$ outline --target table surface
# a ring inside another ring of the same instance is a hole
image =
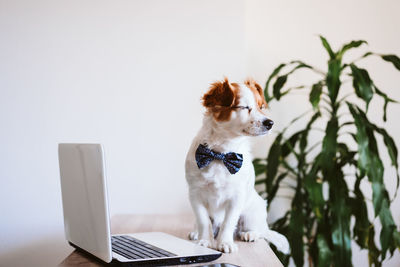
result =
[[[194,219],[192,215],[185,214],[183,215],[117,215],[112,218],[111,223],[111,230],[112,234],[121,234],[143,232],[152,232],[156,231],[168,233],[187,240],[188,232],[193,230],[194,223]],[[268,266],[275,267],[282,267],[282,265],[265,240],[261,239],[255,242],[247,242],[235,241],[239,248],[238,252],[228,254],[224,254],[218,259],[209,263],[183,265],[178,266],[199,266],[218,263],[229,263],[245,267],[264,267]],[[101,262],[93,258],[87,256],[79,251],[75,250],[58,265],[64,267],[71,266],[90,267],[105,266]]]

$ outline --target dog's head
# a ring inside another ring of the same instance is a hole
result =
[[[261,86],[251,79],[247,79],[243,84],[235,83],[230,83],[226,77],[223,81],[219,81],[212,84],[209,90],[203,97],[203,104],[207,109],[207,115],[212,116],[216,123],[220,126],[238,135],[243,135],[256,136],[266,134],[273,127],[273,121],[268,118],[266,114],[266,110],[267,106]]]

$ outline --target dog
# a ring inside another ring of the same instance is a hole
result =
[[[190,240],[197,240],[199,245],[214,248],[225,253],[237,252],[237,246],[234,242],[234,237],[250,242],[263,238],[275,245],[282,253],[289,254],[289,244],[285,236],[268,228],[267,220],[266,203],[258,194],[254,188],[255,174],[250,151],[249,137],[267,134],[273,125],[273,121],[266,117],[267,104],[265,100],[261,86],[252,79],[247,79],[243,84],[231,83],[226,79],[213,83],[202,99],[202,103],[206,110],[203,121],[203,125],[194,139],[187,154],[185,165],[185,173],[189,191],[189,199],[196,218],[196,229],[188,235]]]

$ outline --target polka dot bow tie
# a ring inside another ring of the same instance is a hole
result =
[[[221,160],[224,164],[230,173],[233,174],[237,173],[240,169],[242,165],[243,161],[243,155],[238,153],[230,152],[225,154],[216,152],[208,148],[204,144],[200,144],[197,149],[195,155],[196,162],[199,169],[203,168],[207,166],[214,160]]]

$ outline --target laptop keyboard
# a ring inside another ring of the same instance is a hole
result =
[[[112,246],[112,251],[129,259],[141,259],[154,258],[171,257],[178,256],[174,254],[154,246],[140,240],[134,238],[130,236],[111,236]]]

